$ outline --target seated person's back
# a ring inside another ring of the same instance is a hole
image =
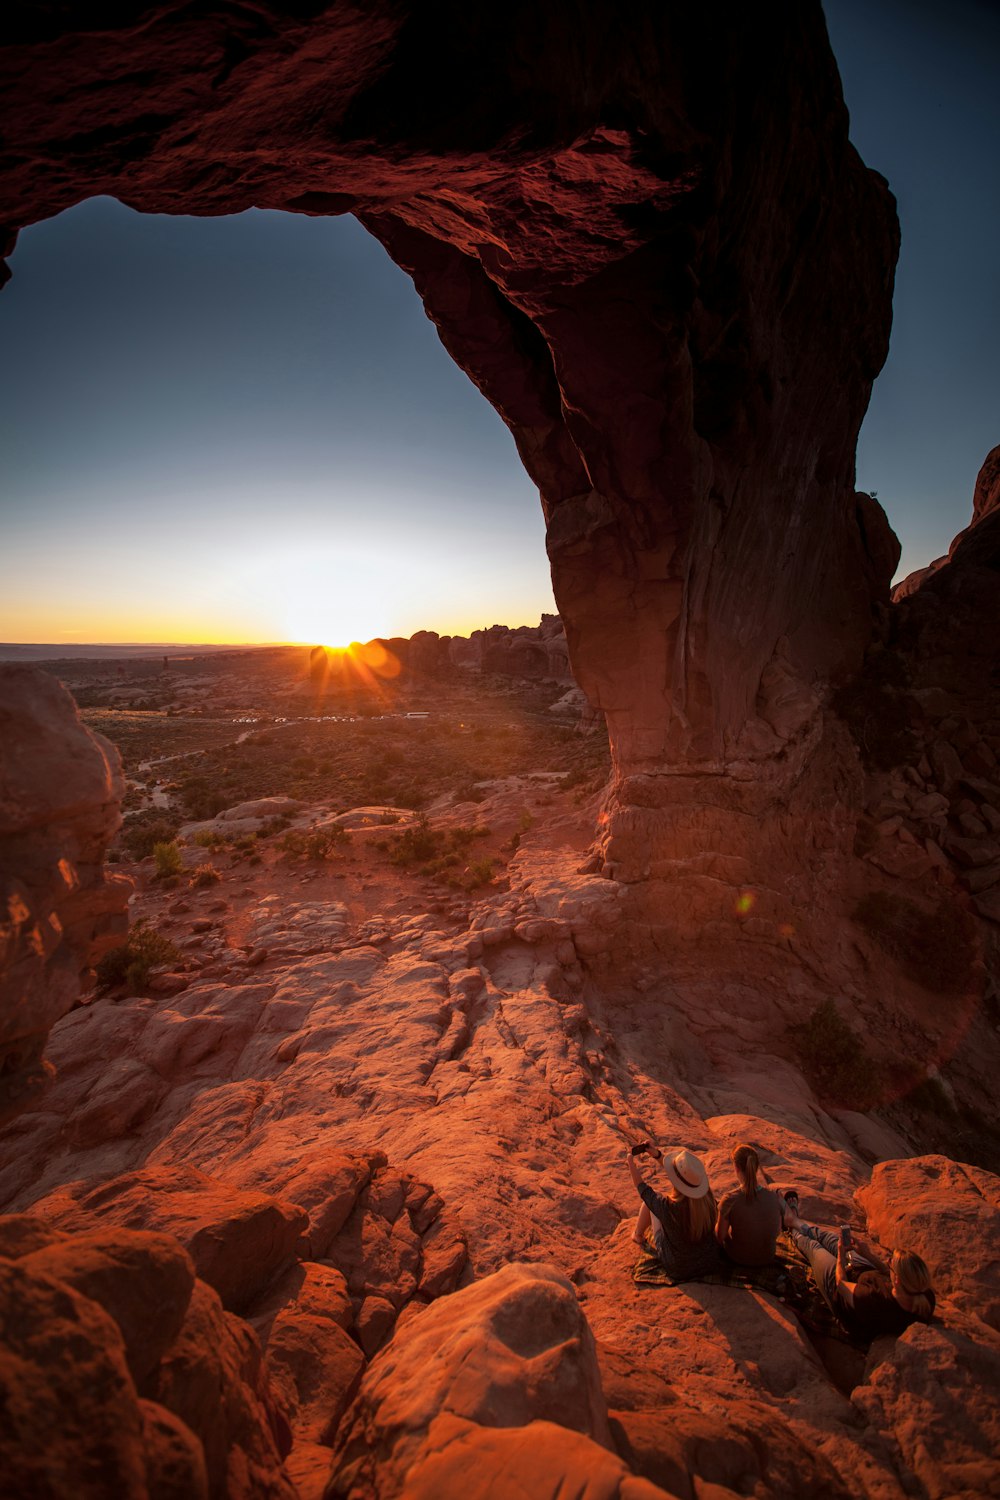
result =
[[[729,1232],[722,1241],[722,1247],[729,1259],[739,1264],[750,1266],[762,1266],[771,1262],[775,1255],[775,1241],[782,1228],[782,1208],[780,1196],[771,1188],[758,1188],[753,1198],[747,1198],[742,1190],[737,1190],[724,1197],[719,1208],[720,1220],[729,1219]]]

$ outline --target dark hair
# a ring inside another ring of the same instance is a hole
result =
[[[760,1165],[756,1150],[748,1144],[740,1144],[732,1151],[732,1160],[740,1182],[741,1191],[748,1201],[754,1201],[758,1191],[757,1174]]]

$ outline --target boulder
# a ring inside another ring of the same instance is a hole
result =
[[[446,1413],[434,1421],[428,1434],[427,1449],[406,1477],[406,1500],[441,1500],[444,1496],[461,1495],[466,1500],[563,1500],[568,1494],[583,1500],[676,1500],[676,1494],[631,1473],[624,1462],[585,1436],[548,1421],[534,1421],[516,1428],[478,1425]],[[733,1492],[703,1486],[699,1493],[706,1500],[721,1500]],[[360,1492],[332,1487],[326,1494],[360,1500]]]
[[[41,1056],[51,1026],[78,998],[81,974],[122,938],[127,927],[126,908],[133,884],[125,876],[105,874],[104,852],[120,823],[119,805],[123,789],[120,757],[112,745],[83,726],[70,694],[53,678],[37,668],[0,664],[0,1121],[21,1112],[38,1097],[52,1073]]]
[[[597,1366],[594,1341],[571,1284],[552,1267],[515,1263],[428,1307],[420,1316],[403,1324],[367,1372],[336,1447],[334,1473],[328,1495],[345,1497],[375,1492],[384,1500],[409,1492],[407,1474],[434,1452],[433,1423],[444,1414],[479,1426],[514,1428],[540,1421],[571,1430],[610,1452],[613,1448]]]
[[[897,1341],[881,1340],[873,1349],[865,1382],[852,1392],[852,1402],[871,1427],[890,1436],[901,1472],[910,1474],[928,1500],[973,1500],[1000,1493],[1000,1405],[996,1400],[1000,1384],[1000,1350],[974,1341],[961,1331],[935,1325],[912,1325]]]
[[[129,1370],[137,1388],[148,1379],[181,1328],[194,1285],[194,1269],[189,1257],[173,1237],[159,1233],[104,1229],[62,1240],[24,1255],[19,1262],[27,1271],[52,1277],[99,1304],[113,1318],[121,1334]]]
[[[245,1323],[224,1311],[216,1293],[202,1282],[197,1283],[180,1333],[166,1353],[147,1389],[148,1397],[172,1411],[201,1442],[211,1500],[231,1500],[232,1495],[263,1500],[298,1500],[283,1469],[282,1459],[291,1444],[290,1435],[275,1406],[268,1387],[259,1344]]]
[[[1000,1243],[1000,1178],[980,1168],[934,1155],[882,1162],[874,1167],[870,1183],[856,1193],[871,1232],[886,1248],[915,1250],[928,1264],[936,1291],[970,1316],[1000,1331],[1000,1280],[997,1247]]]
[[[298,1206],[270,1196],[237,1190],[192,1168],[161,1167],[128,1173],[93,1187],[81,1184],[55,1192],[34,1205],[34,1211],[58,1228],[80,1230],[95,1228],[95,1221],[136,1229],[158,1230],[175,1236],[189,1253],[198,1276],[218,1292],[226,1309],[244,1310],[292,1258],[308,1217]]]
[[[18,1262],[0,1260],[0,1468],[3,1490],[12,1497],[78,1497],[82,1500],[148,1500],[143,1423],[119,1330],[110,1316],[94,1302],[47,1274],[31,1272]]]
[[[158,1403],[142,1399],[139,1403],[143,1426],[143,1439],[146,1461],[146,1478],[150,1500],[209,1500],[209,1489],[203,1449],[200,1441],[180,1419]]]

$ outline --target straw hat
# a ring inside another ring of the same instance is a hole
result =
[[[709,1192],[709,1182],[706,1170],[699,1158],[685,1148],[676,1148],[665,1151],[662,1166],[674,1188],[684,1196],[695,1199],[703,1197]]]

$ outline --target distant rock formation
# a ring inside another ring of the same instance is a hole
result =
[[[472,633],[470,644],[473,649],[472,663],[482,672],[528,679],[541,679],[570,684],[574,680],[571,672],[565,631],[559,615],[543,614],[538,627],[521,626],[513,630],[499,624]],[[462,647],[453,639],[450,649],[453,659],[462,660]],[[469,655],[464,659],[469,665]]]
[[[126,907],[133,884],[124,876],[105,872],[104,853],[120,822],[119,801],[123,790],[119,753],[107,740],[83,727],[70,694],[50,676],[33,666],[0,665],[0,879],[4,904],[0,919],[0,1119],[22,1110],[45,1083],[46,1069],[40,1058],[50,1026],[69,1009],[79,994],[81,974],[121,939],[127,928]]]
[[[955,558],[961,567],[970,565],[996,569],[1000,566],[1000,522],[997,515],[1000,510],[1000,444],[989,452],[980,469],[974,490],[972,518],[968,526],[955,537],[947,554],[908,575],[893,588],[892,599],[898,603],[912,595],[937,573]]]

